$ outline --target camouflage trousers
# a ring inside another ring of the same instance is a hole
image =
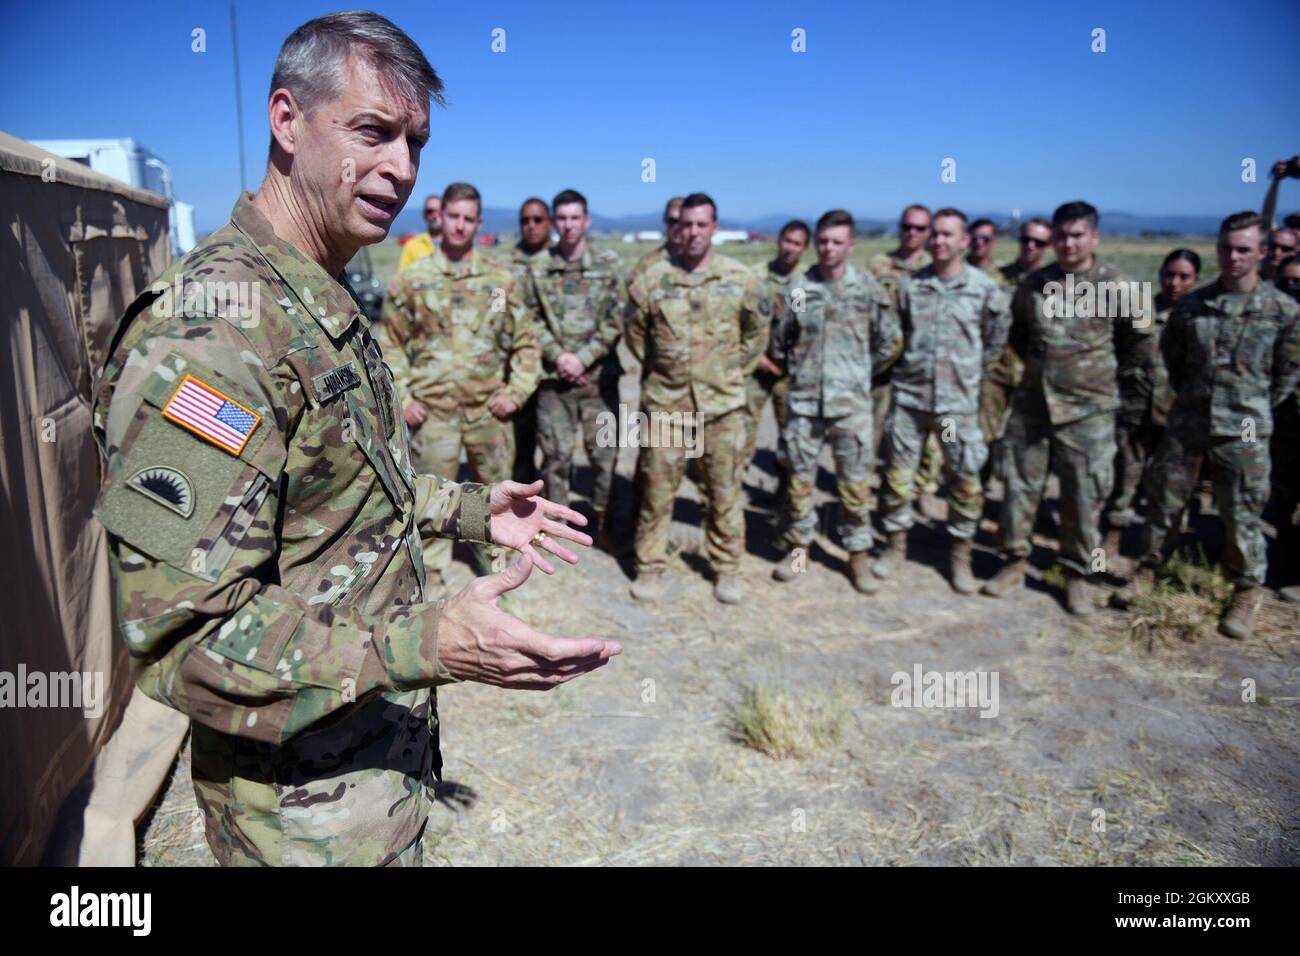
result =
[[[715,573],[735,573],[744,545],[744,518],[740,464],[745,442],[745,409],[738,408],[703,423],[702,435],[697,436],[702,451],[698,472],[705,505],[706,553]],[[640,503],[635,535],[635,565],[638,575],[666,569],[668,540],[676,494],[686,470],[685,447],[646,447],[639,449],[637,478]],[[647,415],[657,414],[646,408]]]
[[[570,502],[572,468],[577,436],[581,434],[584,448],[594,473],[593,507],[600,512],[607,510],[618,447],[614,444],[603,446],[597,441],[602,412],[615,417],[618,403],[618,380],[606,376],[584,386],[549,380],[542,383],[537,392],[537,438],[542,451],[542,477],[545,482],[545,497],[564,506]]]
[[[1024,412],[1014,406],[1003,437],[1006,443],[1006,487],[1001,513],[1001,548],[1008,557],[1022,557],[1030,554],[1033,528],[1049,472],[1055,471],[1060,483],[1060,563],[1081,574],[1091,573],[1096,556],[1103,554],[1099,518],[1112,487],[1115,450],[1115,415],[1111,412],[1095,414],[1070,423],[1053,425],[1042,415]]]
[[[757,434],[765,404],[771,397],[779,434],[787,418],[786,402],[789,385],[788,375],[778,378],[757,371],[746,379],[746,399],[745,446],[741,456],[742,472],[753,460],[757,445]],[[778,468],[783,470],[787,467],[781,458],[778,444]]]
[[[948,485],[949,517],[947,527],[950,534],[957,539],[973,539],[983,508],[983,493],[979,473],[988,455],[976,414],[937,414],[895,405],[888,421],[890,431],[886,447],[886,465],[883,500],[883,526],[888,531],[906,531],[914,522],[912,504],[915,483],[924,448],[937,440]]]
[[[871,389],[872,409],[872,422],[874,441],[872,449],[873,457],[877,461],[881,459],[881,445],[887,432],[887,419],[891,408],[892,390],[892,382],[886,377],[881,383],[873,382]]]
[[[412,462],[417,474],[433,473],[450,480],[457,480],[461,448],[465,450],[472,481],[488,484],[510,479],[514,460],[513,428],[510,422],[503,422],[485,410],[479,418],[467,421],[462,410],[443,411],[431,409],[427,420],[410,434]],[[453,541],[447,538],[430,538],[423,543],[424,564],[427,572],[442,575],[451,564]],[[479,573],[486,573],[499,564],[507,550],[497,546],[475,545]],[[429,585],[435,586],[436,578]]]
[[[1117,453],[1115,461],[1115,486],[1108,512],[1134,510],[1137,504],[1138,490],[1143,485],[1143,476],[1149,461],[1158,447],[1164,431],[1162,426],[1157,425],[1149,419],[1143,422],[1121,421],[1117,423]]]
[[[209,846],[220,866],[372,866],[415,865],[429,812],[430,791],[441,765],[438,743],[436,695],[430,689],[369,695],[338,714],[338,719],[319,721],[278,746],[225,734],[194,720],[191,726],[191,765],[193,786]]]
[[[865,410],[836,418],[804,415],[791,410],[781,437],[784,457],[789,466],[789,482],[786,498],[782,544],[788,548],[811,546],[817,535],[817,518],[813,500],[819,456],[824,445],[830,443],[835,463],[837,492],[840,508],[838,532],[843,546],[851,552],[868,550],[874,541],[870,520],[870,481],[873,461],[872,410]]]
[[[1002,464],[1004,443],[1002,439],[1014,390],[1023,373],[1023,364],[1009,347],[987,372],[981,382],[979,410],[979,423],[984,440],[989,449],[989,458],[994,474],[1001,478],[1003,470]]]
[[[1148,502],[1143,548],[1147,561],[1159,561],[1180,527],[1184,508],[1197,487],[1203,464],[1208,464],[1217,509],[1225,527],[1224,567],[1232,583],[1240,589],[1263,585],[1268,564],[1261,516],[1269,494],[1269,445],[1267,440],[1243,441],[1240,437],[1210,438],[1205,423],[1171,422],[1152,460],[1145,485]]]

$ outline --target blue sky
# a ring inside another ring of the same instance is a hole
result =
[[[489,206],[514,206],[527,196],[575,186],[605,215],[656,210],[670,194],[702,189],[715,195],[724,219],[845,206],[863,217],[893,217],[910,200],[981,210],[1048,209],[1070,197],[1136,213],[1215,214],[1260,206],[1271,161],[1300,151],[1300,114],[1293,97],[1300,3],[1207,2],[865,3],[490,3],[453,5],[426,1],[375,6],[415,38],[444,79],[451,108],[435,112],[414,200],[456,178],[476,182]],[[0,55],[9,81],[0,89],[0,128],[24,138],[134,137],[171,164],[178,197],[195,204],[201,231],[224,222],[239,186],[227,2],[31,3],[3,0],[0,10]],[[249,185],[260,183],[265,158],[267,85],[279,45],[292,28],[332,7],[295,0],[259,4],[237,2]],[[1300,183],[1283,186],[1282,210],[1300,207]],[[1240,181],[1244,157],[1259,161],[1259,183]],[[942,159],[956,159],[957,182],[940,182]],[[207,53],[191,52],[193,28],[207,30]],[[791,30],[806,30],[807,53],[791,52]],[[491,52],[491,30],[506,30],[506,53]],[[641,182],[641,161],[656,160],[657,182]],[[1106,53],[1092,53],[1091,31],[1106,30]]]

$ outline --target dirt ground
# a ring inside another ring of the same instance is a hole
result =
[[[748,549],[741,567],[746,600],[737,608],[715,604],[702,566],[697,489],[685,481],[672,534],[680,549],[670,592],[659,606],[640,606],[627,595],[629,569],[596,550],[550,579],[536,572],[513,598],[517,615],[552,633],[617,637],[625,651],[607,667],[550,693],[506,692],[481,685],[455,685],[441,690],[443,776],[424,841],[428,865],[647,864],[1295,865],[1300,862],[1300,609],[1270,594],[1255,641],[1239,643],[1212,634],[1195,641],[1143,642],[1126,635],[1126,615],[1107,609],[1078,624],[1041,576],[1052,565],[1051,536],[1043,536],[1030,587],[1006,600],[956,595],[943,579],[945,540],[940,522],[921,521],[911,535],[908,564],[874,597],[860,596],[849,585],[844,551],[824,534],[803,576],[788,584],[774,583],[768,522],[775,482],[771,451],[762,451],[748,473]],[[804,758],[776,760],[740,743],[733,732],[735,708],[752,687],[780,690],[794,706],[838,715],[841,730],[835,742]],[[145,865],[212,865],[196,819],[186,751],[140,843]],[[974,708],[895,708],[891,676],[924,670],[997,673],[998,715],[982,718]],[[996,570],[991,521],[983,522],[975,572],[986,578]],[[823,529],[834,529],[833,483],[825,457],[821,485]],[[775,430],[769,408],[759,444],[770,449]],[[634,455],[624,450],[618,469],[630,480]]]

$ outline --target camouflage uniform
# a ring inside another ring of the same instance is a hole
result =
[[[522,408],[535,389],[540,369],[535,327],[522,304],[511,272],[475,248],[462,261],[451,263],[441,250],[408,266],[389,286],[378,338],[393,372],[402,408],[417,400],[427,408],[430,416],[411,433],[411,450],[418,471],[456,476],[463,446],[474,481],[487,484],[510,478],[514,459],[512,428],[488,411],[488,401],[501,392]],[[424,546],[425,567],[441,577],[452,561],[451,541],[434,539]],[[482,567],[491,564],[502,552],[497,548],[478,551]]]
[[[1107,512],[1132,512],[1137,502],[1137,495],[1147,463],[1159,445],[1174,396],[1168,381],[1168,375],[1161,354],[1156,350],[1147,366],[1131,370],[1130,387],[1117,417],[1117,440],[1118,450],[1115,463],[1115,491]],[[1172,310],[1161,294],[1156,297],[1152,334],[1159,341]]]
[[[897,291],[901,279],[916,272],[932,263],[932,258],[926,250],[919,250],[909,260],[900,259],[896,251],[877,255],[868,262],[867,269],[880,285],[894,300],[894,307],[897,308]],[[881,443],[887,431],[886,421],[890,408],[890,369],[876,370],[872,382],[871,389],[873,412],[873,439],[875,443],[873,452],[879,460]]]
[[[776,377],[757,368],[746,379],[746,441],[741,460],[742,473],[753,459],[756,449],[758,428],[761,421],[763,409],[769,397],[772,401],[779,434],[786,420],[786,401],[789,381],[787,376]],[[801,272],[796,268],[786,275],[782,275],[775,270],[775,259],[764,267],[760,277],[768,284],[764,294],[771,298],[778,296],[788,289],[790,281]],[[778,454],[778,467],[784,470],[786,466]]]
[[[543,454],[542,472],[548,499],[561,504],[568,504],[576,432],[580,431],[594,474],[593,507],[599,512],[606,511],[618,447],[596,441],[602,413],[617,416],[619,379],[622,371],[615,351],[620,334],[623,286],[617,271],[618,259],[612,252],[587,249],[579,259],[569,262],[555,247],[542,262],[535,263],[524,299],[537,319],[537,335],[543,360],[543,376],[537,399],[538,436]],[[573,352],[587,370],[589,384],[577,386],[562,379],[556,370],[556,360],[565,352]]]
[[[1023,374],[1023,363],[1009,346],[987,370],[981,384],[979,419],[982,435],[990,450],[990,456],[994,461],[995,473],[1001,474],[1001,469],[996,467],[997,449],[1005,424],[1012,392],[1019,383]],[[988,271],[989,275],[1011,294],[1027,273],[1016,260],[1008,264]]]
[[[1266,549],[1261,516],[1269,491],[1269,438],[1273,430],[1273,408],[1283,402],[1300,381],[1300,332],[1295,301],[1262,279],[1250,293],[1230,293],[1217,280],[1187,294],[1172,311],[1160,345],[1175,396],[1165,434],[1152,462],[1146,484],[1148,519],[1144,544],[1148,561],[1157,560],[1180,522],[1182,510],[1196,486],[1203,462],[1209,462],[1218,510],[1226,530],[1225,568],[1238,590],[1263,585],[1266,569]]]
[[[527,401],[512,418],[512,429],[514,438],[515,458],[512,474],[514,480],[524,483],[530,483],[537,479],[536,455],[537,445],[538,392],[534,391]],[[546,245],[532,253],[526,251],[517,242],[511,251],[510,268],[522,296],[528,288],[528,277],[532,269],[543,264],[549,259],[550,251]],[[543,321],[533,304],[526,303],[535,326]]]
[[[625,279],[629,284],[637,277],[651,266],[660,263],[671,263],[672,257],[665,242],[640,256],[629,270]]]
[[[940,279],[929,266],[901,283],[898,295],[900,321],[907,345],[892,370],[893,406],[889,419],[890,434],[887,446],[883,526],[889,532],[908,530],[913,522],[912,504],[914,476],[927,437],[939,435],[949,492],[948,530],[954,538],[973,539],[983,507],[980,471],[988,454],[977,419],[981,378],[1004,349],[1009,325],[1009,297],[988,275],[967,263],[953,280]]]
[[[714,252],[708,265],[691,273],[668,260],[654,263],[629,281],[625,328],[625,343],[643,367],[641,402],[647,415],[699,413],[703,420],[701,476],[707,507],[706,533],[708,557],[717,575],[735,573],[744,544],[740,457],[744,449],[745,377],[754,370],[770,328],[771,308],[760,279],[742,263]],[[635,561],[638,574],[662,571],[667,564],[667,542],[675,496],[686,468],[684,448],[642,446],[638,461],[638,481],[641,500],[635,537]]]
[[[1091,573],[1093,559],[1102,547],[1098,519],[1112,487],[1115,446],[1115,414],[1121,405],[1121,388],[1131,370],[1148,364],[1155,343],[1150,316],[1109,315],[1104,299],[1093,309],[1082,296],[1088,288],[1104,292],[1103,284],[1129,281],[1119,271],[1095,259],[1091,272],[1073,274],[1076,285],[1076,302],[1068,303],[1063,294],[1054,304],[1064,311],[1073,307],[1074,317],[1046,315],[1048,282],[1066,284],[1066,274],[1058,263],[1036,270],[1021,283],[1013,297],[1010,345],[1025,362],[1022,384],[1014,391],[1005,435],[1007,487],[1001,510],[1002,549],[1009,558],[1025,557],[1030,553],[1032,530],[1050,467],[1060,478],[1060,563],[1082,576]]]
[[[867,551],[872,542],[869,508],[871,471],[873,460],[871,383],[873,371],[886,368],[896,360],[904,342],[892,298],[871,275],[850,264],[838,281],[826,281],[816,264],[791,283],[786,294],[776,299],[769,352],[773,360],[785,368],[789,379],[787,423],[781,435],[782,456],[790,468],[783,543],[788,548],[809,546],[818,531],[813,499],[818,460],[823,444],[830,442],[834,454],[840,510],[840,538],[849,552]]]
[[[453,680],[436,661],[440,602],[426,601],[419,537],[440,534],[485,541],[489,537],[487,488],[414,473],[394,387],[363,310],[342,284],[281,239],[244,194],[226,224],[171,268],[126,311],[94,404],[94,433],[106,461],[97,513],[108,531],[117,617],[145,694],[191,716],[193,779],[210,846],[221,864],[360,865],[417,862],[431,784],[440,767],[434,685]],[[256,286],[259,309],[250,319],[205,304],[184,313],[165,291],[181,275]],[[183,409],[195,388],[214,398],[229,446],[202,436]]]

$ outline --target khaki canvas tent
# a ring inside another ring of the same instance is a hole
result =
[[[186,718],[134,692],[125,646],[113,630],[105,532],[92,515],[101,465],[91,434],[90,401],[116,325],[126,305],[169,265],[168,205],[164,197],[122,183],[0,132],[0,211],[5,225],[0,263],[0,310],[5,346],[0,373],[0,538],[4,543],[4,574],[0,621],[0,863],[134,863],[134,822],[153,799],[184,736]]]

